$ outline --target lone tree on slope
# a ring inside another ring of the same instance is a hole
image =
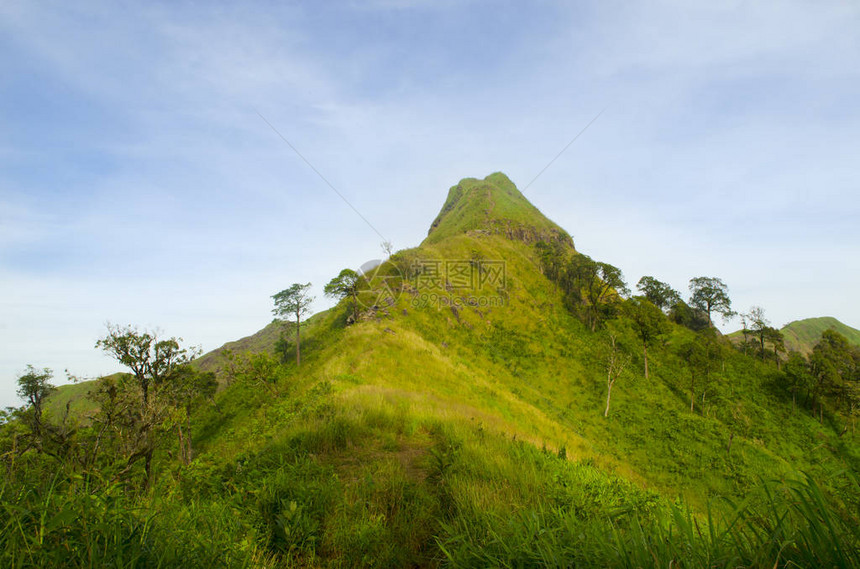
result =
[[[28,405],[32,408],[32,414],[30,418],[31,426],[34,433],[38,437],[42,431],[42,417],[44,408],[44,404],[49,395],[57,388],[49,382],[53,376],[52,370],[48,368],[44,368],[40,371],[35,368],[31,365],[28,365],[25,373],[18,377],[17,382],[18,386],[17,393],[20,398],[26,401]]]
[[[301,318],[307,314],[314,298],[307,293],[312,283],[302,284],[295,283],[288,288],[281,291],[272,296],[275,306],[272,311],[277,320],[284,322],[290,322],[295,324],[296,334],[296,360],[297,366],[300,365],[300,330]]]
[[[335,298],[341,300],[347,296],[351,298],[352,302],[353,321],[357,319],[357,299],[358,287],[361,277],[357,272],[348,268],[342,270],[337,277],[333,278],[324,288],[324,294],[329,297]]]
[[[642,343],[643,349],[645,379],[649,379],[649,371],[648,348],[659,336],[669,331],[669,322],[661,310],[645,297],[633,297],[624,304],[625,311],[631,321],[634,330]]]
[[[731,301],[728,295],[728,287],[721,279],[714,277],[697,277],[690,280],[691,304],[705,313],[711,326],[713,326],[711,314],[715,312],[722,315],[725,320],[736,314],[731,309]]]
[[[180,344],[181,338],[172,337],[167,339],[161,339],[156,332],[141,331],[132,326],[122,327],[108,324],[108,334],[96,342],[96,348],[103,350],[107,355],[131,370],[133,381],[140,390],[139,413],[140,418],[136,427],[140,435],[138,448],[128,458],[128,467],[140,458],[145,459],[146,487],[151,481],[153,456],[157,442],[156,429],[163,420],[160,402],[153,399],[154,391],[164,386],[174,378],[177,369],[191,362],[200,351],[195,348],[183,348]]]

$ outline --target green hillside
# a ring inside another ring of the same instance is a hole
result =
[[[46,415],[53,421],[61,421],[68,407],[69,416],[78,417],[86,417],[96,410],[97,406],[90,397],[98,386],[98,379],[62,385],[58,386],[55,392],[48,398],[45,410]],[[115,374],[109,377],[117,378],[121,374]]]
[[[450,189],[441,211],[431,225],[428,235],[422,245],[430,245],[461,234],[468,234],[478,237],[482,235],[500,235],[526,242],[544,241],[561,239],[572,247],[572,241],[567,233],[548,219],[528,201],[509,179],[503,173],[494,173],[481,180],[470,178],[464,179]]]
[[[856,346],[860,346],[860,331],[849,326],[832,317],[819,317],[794,321],[784,326],[781,330],[784,336],[786,348],[807,355],[811,352],[813,347],[821,338],[823,332],[829,329],[837,331]]]
[[[536,243],[551,243],[561,258],[577,259],[571,238],[530,204],[502,173],[481,180],[467,179],[454,186],[422,245],[396,253],[363,286],[358,320],[350,325],[350,297],[302,325],[302,366],[294,361],[291,337],[276,324],[198,360],[199,368],[216,372],[223,387],[211,403],[199,402],[183,434],[193,433],[195,458],[187,465],[176,459],[176,427],[165,418],[151,486],[145,489],[143,464],[121,447],[130,441],[117,433],[115,451],[126,460],[104,460],[98,476],[85,479],[105,497],[91,506],[80,477],[58,482],[47,472],[52,459],[35,454],[9,480],[2,496],[11,523],[31,528],[45,507],[75,514],[47,527],[37,548],[47,560],[69,559],[69,543],[91,543],[139,562],[135,566],[360,567],[859,567],[860,449],[848,416],[835,407],[819,419],[786,395],[784,371],[741,353],[717,335],[693,332],[660,316],[664,332],[648,348],[650,376],[645,380],[643,345],[623,299],[594,331],[579,318],[562,280],[547,278]],[[10,532],[2,543],[8,563],[24,558],[32,542],[26,532]],[[607,417],[607,372],[611,362],[626,364],[612,389]],[[26,473],[40,475],[43,489],[18,493]]]

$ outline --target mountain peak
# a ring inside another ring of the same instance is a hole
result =
[[[481,180],[474,178],[465,178],[450,189],[445,203],[429,229],[425,244],[435,243],[459,234],[470,233],[500,234],[512,239],[528,242],[559,240],[573,246],[572,240],[566,232],[546,217],[528,201],[505,174],[496,172]]]

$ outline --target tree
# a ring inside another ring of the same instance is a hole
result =
[[[96,406],[98,410],[92,418],[93,441],[86,453],[83,463],[86,469],[92,469],[100,459],[108,461],[100,464],[98,469],[102,474],[117,467],[118,471],[117,478],[130,470],[138,459],[145,455],[150,443],[150,429],[160,414],[147,410],[142,411],[140,390],[132,374],[116,374],[98,379],[97,387],[88,397]]]
[[[215,394],[218,385],[214,373],[199,371],[188,365],[183,365],[176,368],[164,383],[161,390],[168,399],[173,408],[178,414],[175,421],[175,427],[177,432],[180,461],[186,465],[190,464],[193,456],[191,421],[191,414],[194,407],[205,401],[211,401]]]
[[[608,417],[610,406],[611,392],[614,385],[629,363],[631,358],[629,354],[624,354],[617,345],[615,334],[609,334],[609,341],[608,351],[606,359],[607,385],[607,394],[606,407],[604,413],[604,417]]]
[[[764,334],[764,340],[771,345],[775,361],[778,369],[780,368],[781,359],[780,354],[786,352],[783,333],[779,330],[773,327],[767,327]]]
[[[151,481],[151,464],[156,444],[156,439],[152,430],[162,421],[163,406],[154,402],[150,392],[155,388],[160,387],[179,367],[190,363],[197,354],[199,350],[182,348],[180,344],[181,338],[160,339],[155,332],[141,331],[132,326],[121,327],[108,324],[108,335],[96,342],[96,347],[101,349],[108,355],[132,371],[132,379],[141,394],[139,409],[135,420],[138,433],[136,448],[129,455],[127,467],[131,467],[134,462],[141,458],[145,458],[146,487]]]
[[[287,377],[284,369],[274,357],[267,353],[254,353],[247,351],[240,353],[236,353],[231,350],[224,350],[220,353],[226,359],[227,363],[225,371],[228,383],[235,382],[251,386],[255,388],[262,387],[272,394],[276,393],[275,386],[283,379]]]
[[[148,405],[150,388],[158,384],[178,366],[188,363],[197,355],[197,351],[180,348],[181,338],[172,337],[164,340],[159,339],[157,333],[139,330],[132,326],[121,327],[108,324],[108,335],[96,342],[96,348],[101,349],[108,355],[130,369],[138,386],[141,390],[143,405]]]
[[[710,326],[713,326],[711,315],[715,312],[722,315],[725,320],[736,314],[731,309],[731,303],[728,293],[728,288],[721,279],[714,277],[697,277],[690,280],[690,285],[691,296],[690,303],[695,307],[703,311],[707,316]]]
[[[536,248],[539,262],[542,273],[550,280],[557,284],[561,279],[565,264],[566,252],[561,243],[557,241],[552,241],[548,242],[542,241],[536,244]]]
[[[813,378],[810,372],[810,367],[808,362],[804,356],[797,352],[791,352],[786,363],[783,368],[783,372],[786,379],[788,388],[792,395],[793,407],[795,409],[797,402],[797,392],[804,389],[808,394],[813,386]]]
[[[65,464],[70,454],[74,450],[69,443],[69,438],[75,432],[67,429],[66,421],[68,414],[68,408],[59,425],[53,424],[44,420],[44,410],[47,399],[57,388],[49,382],[53,376],[52,370],[48,368],[38,370],[31,365],[27,365],[25,372],[17,378],[17,395],[26,402],[26,406],[19,409],[8,409],[13,417],[19,418],[21,424],[28,432],[22,432],[22,440],[29,441],[23,452],[32,447],[39,452],[51,456]]]
[[[312,283],[302,284],[295,283],[288,288],[281,291],[272,296],[275,305],[273,312],[277,320],[284,322],[294,322],[296,331],[296,360],[297,366],[300,365],[300,336],[301,318],[309,312],[310,306],[314,298],[307,293]]]
[[[668,331],[668,322],[662,311],[645,297],[634,297],[625,302],[625,310],[633,325],[634,329],[642,343],[643,349],[645,379],[649,379],[648,346],[658,337]]]
[[[679,293],[666,283],[662,282],[651,276],[644,276],[637,282],[637,289],[655,306],[664,311],[669,310],[680,302],[681,298]]]
[[[741,331],[743,339],[740,345],[742,351],[746,356],[750,343],[749,336],[751,332],[748,321],[749,317],[746,313],[741,313],[740,316],[742,328]]]
[[[689,329],[697,332],[709,328],[711,324],[705,312],[695,307],[692,307],[682,300],[680,300],[670,309],[669,316],[670,320]]]
[[[623,295],[630,294],[620,269],[607,263],[598,262],[583,254],[577,254],[568,262],[562,281],[563,287],[570,301],[575,305],[585,305],[586,317],[593,332],[601,321],[611,314],[613,304]]]
[[[833,396],[849,410],[849,414],[853,415],[857,402],[855,396],[857,391],[855,382],[860,381],[860,350],[849,343],[845,336],[834,330],[828,329],[823,332],[820,340],[814,347],[810,359],[810,368],[815,379],[813,393],[813,412],[817,406],[819,421],[823,421],[823,405],[825,396]]]
[[[851,422],[851,429],[853,434],[855,430],[856,417],[860,412],[860,375],[856,371],[847,383],[846,381],[845,392],[845,399],[848,415]],[[860,363],[860,353],[855,351],[856,356],[855,359]],[[860,369],[860,365],[856,366]]]
[[[826,394],[835,392],[848,364],[847,356],[848,350],[848,343],[844,336],[833,330],[825,330],[819,342],[814,346],[810,359],[810,367],[814,380],[813,395],[813,413],[818,412],[819,421],[823,421],[823,399]]]
[[[361,277],[356,271],[347,268],[342,270],[337,277],[333,278],[324,288],[324,294],[329,297],[335,298],[341,300],[346,297],[351,297],[353,310],[353,321],[357,320],[357,293]]]
[[[43,426],[42,419],[44,404],[49,395],[57,388],[49,382],[53,377],[53,373],[51,369],[43,368],[40,372],[31,365],[27,365],[25,373],[18,377],[17,382],[18,386],[17,395],[27,403],[32,410],[31,423],[33,432],[37,437],[41,435]]]
[[[714,339],[714,333],[712,329],[708,329],[694,339],[686,341],[678,347],[678,354],[686,361],[690,374],[690,411],[694,412],[697,378],[701,384],[702,402],[703,407],[711,376],[710,371],[715,354],[713,350],[717,345]]]
[[[748,331],[754,334],[757,338],[759,342],[759,348],[761,360],[764,361],[765,355],[765,341],[768,335],[769,326],[770,322],[765,317],[763,308],[756,306],[752,306],[749,312],[742,317],[745,324],[745,330],[747,325],[749,326]]]

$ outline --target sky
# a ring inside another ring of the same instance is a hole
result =
[[[349,0],[325,2],[55,2],[4,0],[0,5],[0,406],[17,405],[15,382],[27,364],[54,369],[57,384],[69,373],[86,379],[122,369],[94,347],[109,323],[155,329],[208,351],[263,328],[271,319],[271,295],[295,282],[313,282],[316,311],[329,307],[321,287],[341,270],[381,257],[383,237],[399,249],[419,245],[451,187],[464,178],[504,171],[536,206],[572,235],[578,250],[622,268],[630,285],[650,274],[685,292],[692,276],[718,276],[728,285],[735,310],[762,306],[773,325],[826,314],[860,329],[860,64],[860,4],[850,0],[812,2],[558,1]],[[528,185],[598,113],[600,117],[532,183]]]

